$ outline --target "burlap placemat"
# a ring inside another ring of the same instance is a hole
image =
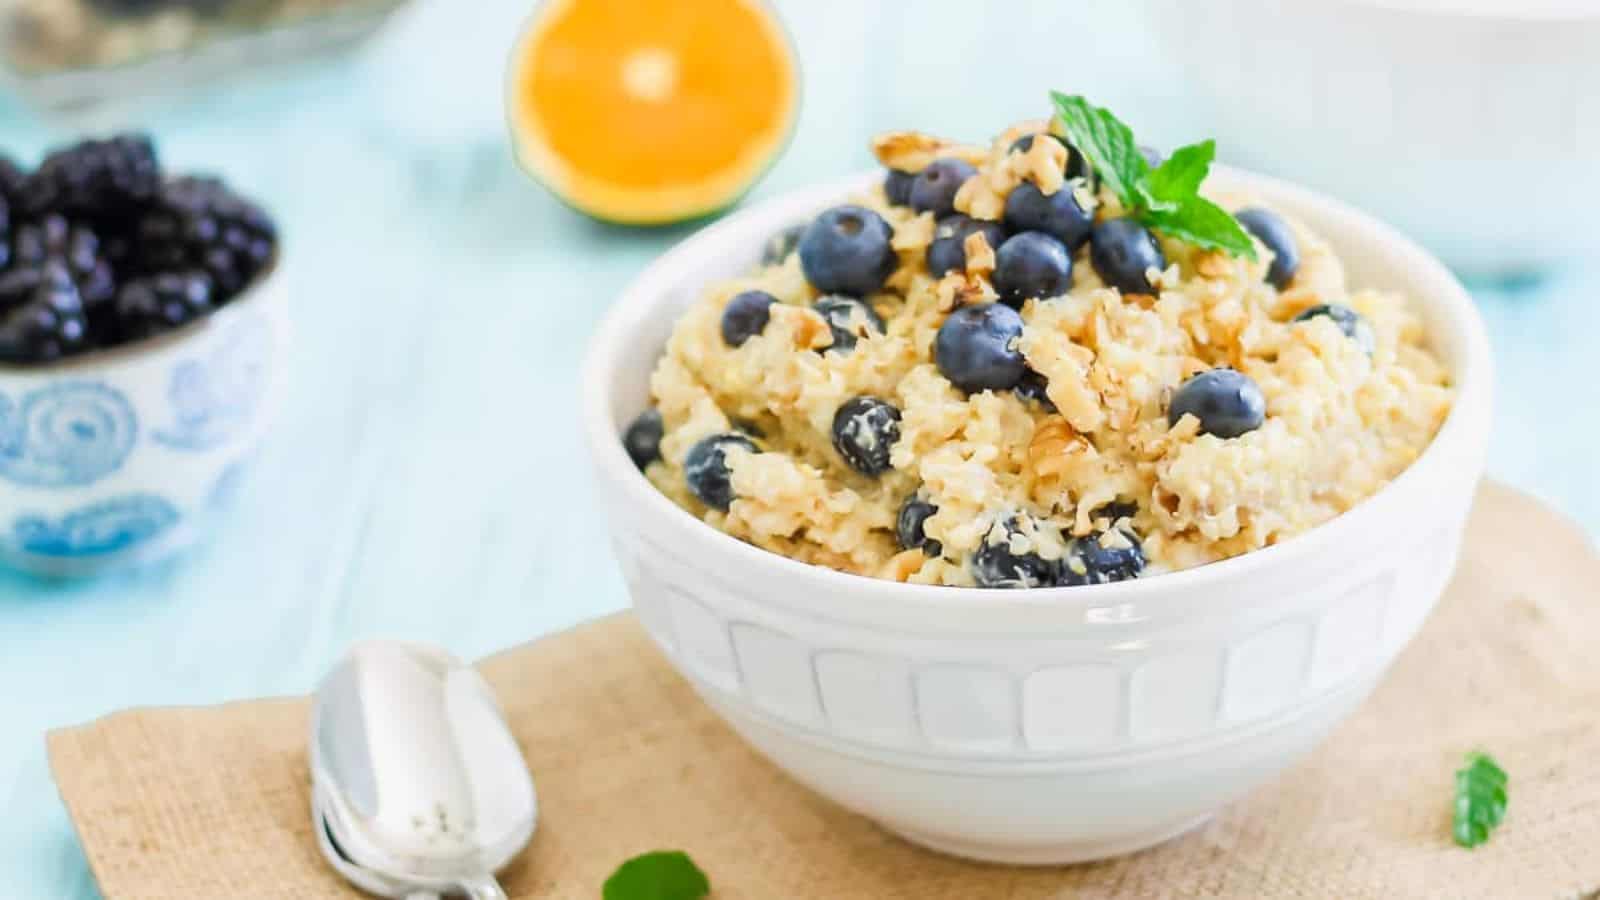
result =
[[[916,849],[802,789],[742,745],[673,673],[630,617],[609,618],[494,657],[482,667],[500,695],[538,782],[542,811],[535,843],[503,878],[516,898],[597,898],[606,875],[625,857],[656,848],[684,848],[709,872],[716,898],[906,898],[1338,898],[1344,900],[1415,898],[1580,898],[1600,889],[1600,557],[1582,533],[1527,498],[1491,484],[1480,493],[1462,565],[1443,604],[1370,702],[1310,759],[1195,833],[1153,850],[1117,861],[1055,869],[1009,869],[964,863]],[[212,708],[131,711],[49,736],[51,766],[106,900],[355,898],[320,861],[309,826],[305,746],[308,711],[304,700],[268,700]],[[1511,775],[1509,818],[1487,846],[1467,852],[1449,841],[1452,774],[1465,750],[1482,747],[1495,754]]]

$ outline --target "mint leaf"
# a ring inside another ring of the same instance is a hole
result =
[[[1141,218],[1146,224],[1175,238],[1192,244],[1202,249],[1219,250],[1254,261],[1258,259],[1254,242],[1249,235],[1230,213],[1197,194],[1185,199],[1176,210],[1150,210]]]
[[[1256,261],[1255,243],[1231,215],[1200,195],[1199,190],[1215,157],[1215,141],[1208,140],[1177,149],[1160,167],[1149,173],[1143,188],[1154,202],[1147,204],[1146,223],[1170,235],[1205,249],[1221,250]]]
[[[1169,236],[1208,250],[1219,250],[1254,261],[1258,258],[1254,241],[1233,216],[1199,194],[1215,156],[1215,141],[1209,140],[1179,148],[1153,171],[1139,149],[1131,129],[1107,110],[1095,106],[1082,97],[1052,91],[1051,96],[1057,112],[1055,120],[1065,139],[1087,158],[1105,185],[1115,194],[1130,217]]]
[[[699,900],[710,893],[710,885],[706,876],[685,853],[678,851],[657,851],[637,856],[624,862],[605,882],[602,893],[603,900]]]
[[[1149,172],[1149,164],[1139,150],[1131,129],[1107,110],[1095,106],[1080,96],[1051,92],[1057,112],[1056,118],[1068,142],[1085,156],[1104,182],[1127,209],[1132,210],[1142,204],[1138,188]]]
[[[1215,157],[1215,141],[1208,140],[1201,143],[1185,146],[1175,151],[1157,168],[1149,173],[1147,180],[1147,189],[1152,198],[1160,202],[1171,204],[1175,207],[1181,206],[1184,200],[1197,195]]]
[[[1503,821],[1508,803],[1508,776],[1488,754],[1475,752],[1467,754],[1466,765],[1455,773],[1455,797],[1453,833],[1456,844],[1466,848],[1473,848],[1487,841],[1493,829]]]

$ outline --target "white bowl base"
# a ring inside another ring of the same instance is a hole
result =
[[[975,842],[955,836],[931,833],[879,823],[882,827],[913,844],[946,855],[986,863],[1031,866],[1054,866],[1089,862],[1126,855],[1154,847],[1201,827],[1214,818],[1212,813],[1195,818],[1184,820],[1176,825],[1169,823],[1134,834],[1111,839],[1047,844],[1037,846]]]

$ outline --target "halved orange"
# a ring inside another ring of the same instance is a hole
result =
[[[626,224],[662,224],[707,215],[734,203],[764,172],[785,145],[798,108],[798,70],[793,47],[775,15],[762,0],[547,0],[534,14],[512,55],[507,96],[510,129],[519,161],[535,177],[573,207],[603,220]]]

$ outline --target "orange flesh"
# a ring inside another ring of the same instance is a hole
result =
[[[646,190],[684,186],[714,179],[740,166],[754,143],[775,142],[792,114],[793,75],[789,48],[764,9],[755,8],[749,0],[570,0],[550,13],[526,48],[513,109],[520,121],[533,123],[553,154],[586,177],[622,188]]]

